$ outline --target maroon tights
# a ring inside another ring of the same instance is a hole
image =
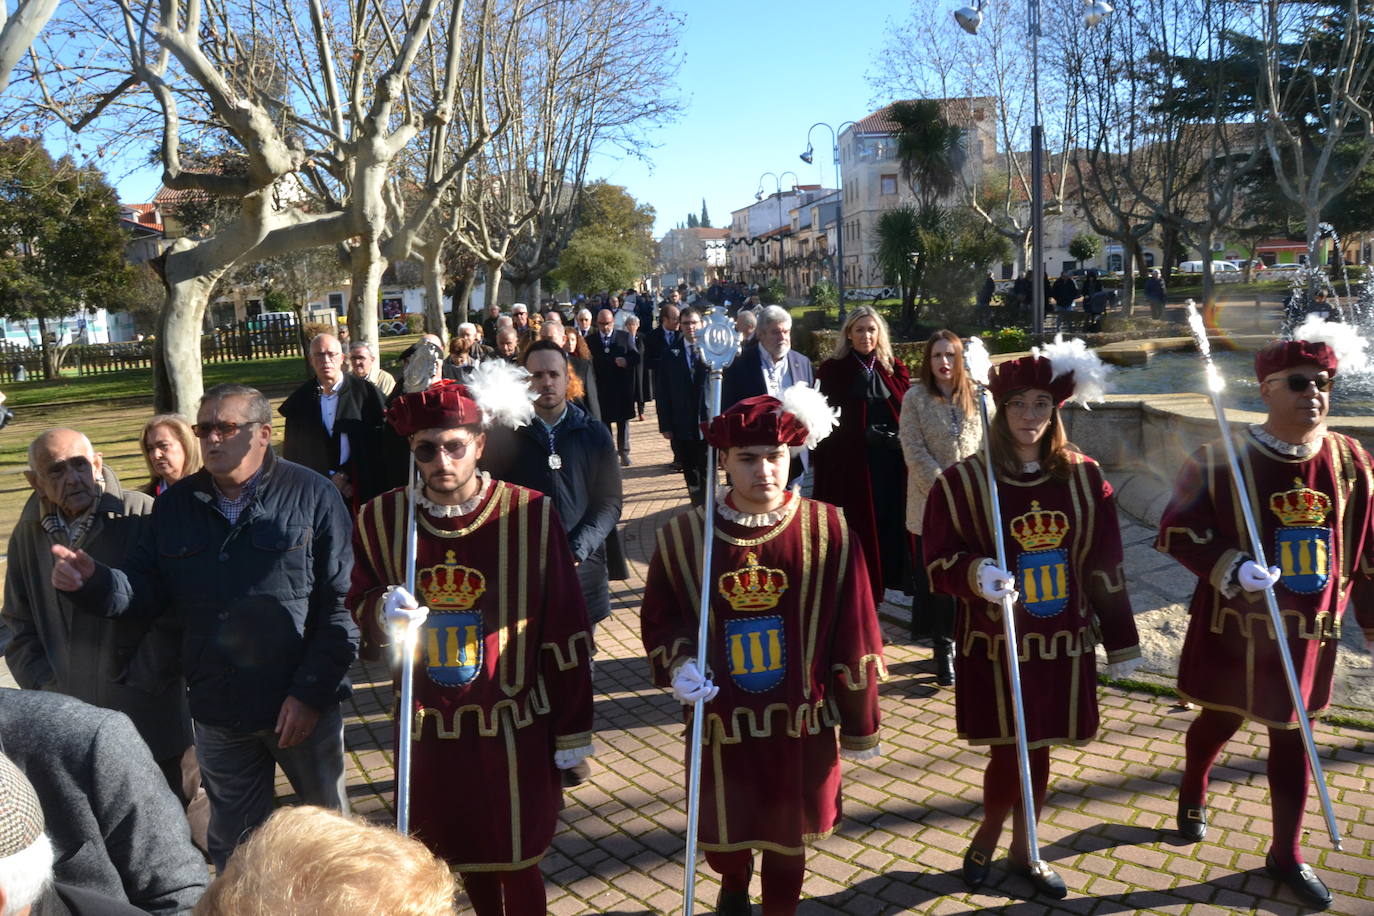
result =
[[[761,856],[762,908],[763,916],[792,916],[798,908],[805,870],[805,856],[784,854],[764,849]],[[752,871],[753,852],[750,848],[727,852],[705,851],[705,858],[712,869],[720,874],[723,890],[735,892],[742,891],[747,892]]]
[[[544,916],[547,911],[545,883],[539,868],[537,864],[516,871],[460,872],[463,885],[477,916]]]
[[[1005,819],[1009,813],[1014,813],[1012,841],[1009,850],[1012,860],[1024,864],[1028,859],[1028,847],[1026,834],[1015,744],[991,746],[990,759],[984,774],[984,817],[971,845],[989,853],[996,849]],[[1049,746],[1029,750],[1029,760],[1034,801],[1037,821],[1046,796],[1049,776]]]
[[[1299,846],[1303,813],[1307,796],[1310,770],[1300,730],[1269,728],[1269,751],[1267,765],[1273,823],[1272,855],[1277,865],[1287,867],[1302,862]],[[1180,791],[1180,803],[1192,807],[1205,806],[1209,772],[1220,751],[1243,723],[1242,715],[1204,708],[1188,730],[1186,738],[1186,768]]]

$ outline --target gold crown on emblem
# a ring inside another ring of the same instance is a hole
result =
[[[1010,532],[1023,549],[1028,551],[1050,549],[1058,547],[1068,533],[1069,527],[1067,515],[1059,510],[1041,511],[1039,501],[1032,501],[1031,511],[1012,519],[1009,526]]]
[[[761,567],[755,553],[751,551],[746,554],[746,567],[722,574],[718,581],[720,593],[736,611],[761,611],[771,609],[777,605],[781,596],[788,589],[788,578],[783,570]]]
[[[1329,514],[1331,507],[1331,498],[1324,493],[1304,486],[1300,479],[1294,478],[1295,489],[1272,495],[1270,501],[1270,508],[1285,526],[1319,525]]]
[[[485,591],[485,578],[481,572],[461,565],[456,562],[454,551],[447,551],[444,563],[422,571],[419,576],[419,586],[425,602],[433,610],[465,611],[471,609]]]

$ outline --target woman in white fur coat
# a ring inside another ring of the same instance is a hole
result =
[[[914,539],[914,557],[922,557],[920,538],[928,493],[942,471],[979,450],[983,435],[972,382],[965,371],[963,342],[949,329],[935,332],[925,343],[923,362],[901,405],[899,437],[908,471],[906,524]],[[913,586],[912,639],[928,634],[932,638],[938,685],[953,685],[952,639],[955,603],[951,596],[931,594],[925,569],[919,559],[914,565]]]

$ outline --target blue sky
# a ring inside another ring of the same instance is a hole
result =
[[[799,161],[809,126],[821,120],[835,125],[860,118],[872,110],[873,91],[863,77],[875,64],[888,20],[902,21],[911,8],[913,0],[791,0],[668,0],[668,5],[685,12],[688,20],[681,41],[687,56],[678,81],[688,107],[679,122],[649,134],[648,164],[618,154],[598,156],[591,165],[590,174],[627,187],[632,195],[656,208],[658,237],[699,210],[704,196],[713,225],[728,226],[730,211],[752,203],[763,173],[793,171],[803,184],[834,185],[830,132],[818,127],[812,137],[817,153],[811,167]],[[930,7],[933,16],[946,13],[934,0],[915,0]],[[776,189],[772,178],[763,179],[765,194]]]
[[[813,166],[799,161],[809,125],[822,120],[836,126],[862,117],[877,106],[864,74],[874,67],[888,21],[905,19],[913,0],[790,0],[663,0],[667,6],[686,14],[686,24],[679,41],[687,56],[678,80],[687,108],[678,122],[645,134],[647,163],[613,150],[593,158],[589,176],[625,186],[639,200],[654,206],[658,216],[655,233],[658,237],[699,209],[704,197],[714,226],[728,226],[730,211],[751,203],[763,173],[793,171],[802,184],[834,185],[829,131],[818,127],[811,138],[817,150]],[[147,168],[126,176],[111,168],[122,202],[150,202],[159,185],[159,172]],[[931,0],[914,0],[930,7],[932,15],[948,15],[942,5]],[[763,179],[766,194],[774,190],[773,178]],[[639,48],[636,53],[651,54],[654,48]]]

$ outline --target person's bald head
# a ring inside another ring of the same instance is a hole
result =
[[[517,332],[512,328],[503,328],[498,331],[496,338],[496,351],[501,357],[509,360],[514,358],[518,345],[519,337]]]
[[[28,451],[29,468],[25,472],[26,479],[40,495],[70,519],[86,511],[98,500],[103,488],[102,459],[84,434],[69,428],[53,428],[39,435],[30,445]]]
[[[601,334],[608,335],[615,329],[615,323],[614,314],[611,309],[603,308],[597,312],[596,319],[596,325]]]

